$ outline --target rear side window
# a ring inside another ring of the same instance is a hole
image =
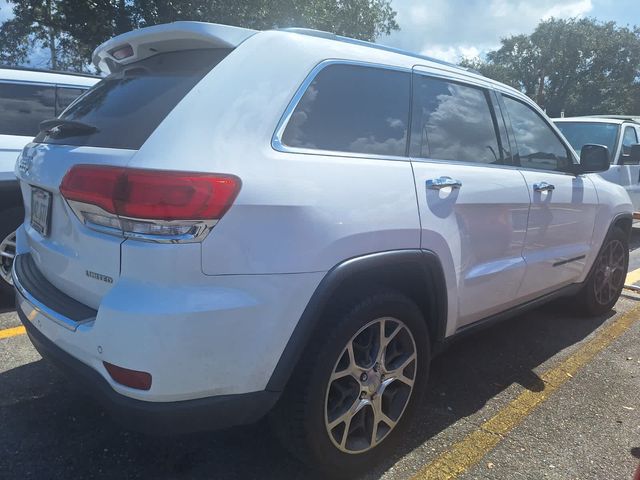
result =
[[[544,119],[532,108],[517,100],[504,96],[504,102],[510,118],[517,145],[520,166],[525,168],[558,171],[564,170],[572,163],[567,149]]]
[[[57,87],[56,92],[56,115],[60,115],[73,101],[86,91],[86,89],[78,88],[61,87]]]
[[[41,121],[55,116],[55,86],[6,83],[0,83],[0,134],[33,137],[38,133]]]
[[[412,139],[411,154],[415,157],[493,164],[502,164],[502,154],[496,131],[496,123],[489,103],[488,94],[485,90],[478,88],[420,75],[415,75],[414,83]]]
[[[121,71],[113,73],[94,86],[80,99],[64,112],[61,118],[84,123],[96,127],[95,133],[77,132],[58,137],[39,134],[35,141],[46,143],[129,149],[139,149],[146,140],[168,114],[201,79],[231,51],[227,49],[201,49],[196,50],[162,53],[125,66]]]
[[[282,144],[292,147],[353,153],[395,156],[405,156],[408,129],[411,79],[410,73],[374,67],[335,64],[325,67],[313,80],[297,105],[282,136]]]

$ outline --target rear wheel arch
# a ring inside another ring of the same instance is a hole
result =
[[[338,264],[328,272],[317,287],[290,338],[265,389],[273,391],[283,391],[303,352],[318,330],[325,327],[321,321],[326,314],[355,297],[363,296],[381,289],[395,291],[406,296],[418,305],[425,320],[431,342],[431,350],[437,350],[433,345],[444,339],[446,329],[447,307],[447,293],[444,273],[439,259],[435,253],[427,250],[412,249],[381,252],[353,258]]]

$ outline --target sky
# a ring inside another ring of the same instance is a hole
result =
[[[530,34],[541,20],[551,18],[593,17],[602,21],[615,21],[621,25],[640,25],[640,0],[392,0],[391,5],[397,12],[397,19],[401,30],[377,39],[381,43],[456,63],[465,57],[481,56],[500,46],[500,39],[519,33]],[[0,23],[11,16],[11,8],[7,6],[6,0],[0,0]]]
[[[391,4],[396,11],[400,30],[378,39],[378,43],[384,44],[453,62],[457,62],[466,57],[482,56],[488,51],[499,48],[501,38],[523,33],[530,34],[541,20],[551,18],[593,17],[601,21],[615,21],[620,25],[640,25],[640,0],[392,0]]]

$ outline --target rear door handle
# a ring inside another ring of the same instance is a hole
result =
[[[460,180],[456,180],[450,177],[446,176],[442,176],[435,179],[430,179],[426,180],[426,188],[432,190],[440,190],[446,188],[458,189],[462,187],[462,183]]]
[[[533,186],[534,191],[537,192],[553,191],[555,188],[555,186],[544,181],[541,182],[537,183],[536,182]]]

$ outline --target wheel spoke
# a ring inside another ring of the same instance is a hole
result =
[[[338,371],[334,371],[330,378],[330,382],[349,376],[351,376],[357,380],[359,380],[359,376],[361,369],[356,365],[352,342],[349,343],[340,358],[341,360],[344,356],[346,352],[348,356],[348,365],[343,369]]]
[[[386,371],[390,378],[394,380],[398,380],[412,387],[414,383],[414,379],[409,378],[404,374],[404,370],[416,359],[415,353],[411,354],[401,365],[396,368],[392,370]]]

